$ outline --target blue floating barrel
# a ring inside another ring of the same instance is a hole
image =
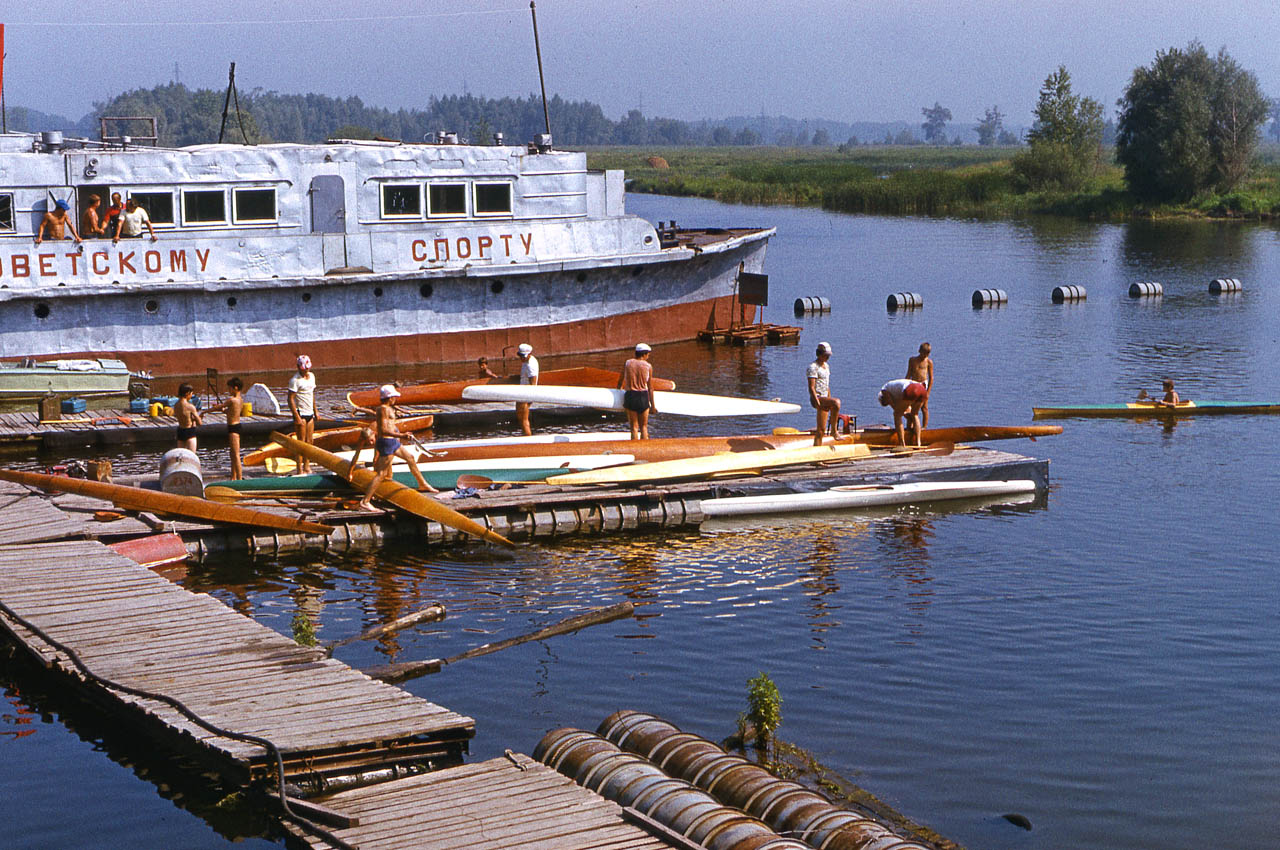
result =
[[[973,292],[972,299],[972,304],[974,308],[978,308],[1002,305],[1007,303],[1008,299],[1007,293],[1003,290],[999,289],[978,289]]]
[[[1237,279],[1215,279],[1210,282],[1208,289],[1211,294],[1218,294],[1240,292],[1243,288],[1241,282]]]
[[[1058,286],[1053,289],[1051,294],[1052,302],[1056,304],[1060,304],[1068,302],[1086,301],[1087,295],[1086,289],[1082,286],[1076,285],[1068,285],[1066,286]]]
[[[808,297],[797,298],[794,303],[794,312],[797,317],[808,314],[823,313],[829,313],[831,310],[831,304],[829,299],[823,296],[812,296]]]
[[[904,292],[897,292],[889,295],[886,302],[888,311],[893,312],[899,310],[911,310],[923,307],[923,300],[922,295],[916,293]]]
[[[1130,285],[1128,293],[1131,298],[1155,297],[1162,297],[1163,293],[1163,287],[1161,283],[1157,282],[1138,282]]]

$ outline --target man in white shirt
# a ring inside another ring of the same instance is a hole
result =
[[[818,344],[815,361],[808,366],[806,372],[811,405],[816,411],[816,425],[814,445],[821,446],[829,424],[830,436],[836,437],[841,404],[839,399],[830,395],[830,371],[828,363],[832,353],[830,343],[824,341]]]
[[[915,434],[915,443],[918,448],[921,444],[921,429],[919,417],[919,409],[928,396],[928,390],[925,384],[904,378],[891,381],[883,385],[878,395],[878,401],[883,406],[890,406],[893,411],[898,444],[906,447],[904,431],[904,417]]]
[[[127,238],[141,237],[144,226],[149,233],[152,242],[158,241],[146,209],[139,206],[135,198],[130,197],[126,203],[125,209],[118,218],[112,243],[117,243],[122,235]]]
[[[291,377],[288,384],[288,405],[294,421],[296,439],[306,443],[313,443],[315,414],[314,399],[316,384],[315,374],[311,371],[312,364],[311,359],[306,354],[296,357],[297,371]],[[309,475],[311,468],[310,460],[305,457],[298,457],[299,471]]]
[[[538,360],[533,355],[533,347],[527,343],[523,343],[518,346],[517,351],[519,357],[522,362],[520,374],[520,385],[538,385],[539,367]],[[530,412],[530,404],[519,402],[515,405],[517,417],[524,435],[531,435]]]

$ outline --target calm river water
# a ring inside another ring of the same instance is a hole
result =
[[[1005,447],[1052,459],[1048,506],[938,513],[912,509],[671,535],[574,541],[501,555],[476,546],[442,554],[400,549],[313,561],[231,559],[191,569],[186,586],[208,591],[284,634],[299,605],[318,615],[321,637],[339,638],[435,599],[448,606],[448,620],[373,646],[347,646],[338,656],[356,666],[445,655],[546,624],[587,607],[631,599],[638,617],[463,663],[406,685],[412,692],[477,718],[472,760],[532,749],[545,731],[562,726],[592,728],[618,707],[647,710],[717,740],[732,731],[750,676],[767,671],[784,696],[782,735],[914,818],[970,848],[1252,848],[1275,846],[1280,819],[1280,582],[1274,562],[1280,417],[1222,417],[1179,422],[1067,421],[1064,435]],[[1034,403],[1126,400],[1170,375],[1188,397],[1280,400],[1280,243],[1275,230],[1251,225],[1019,223],[855,217],[792,209],[732,207],[697,200],[631,196],[632,213],[694,225],[777,225],[767,264],[773,289],[766,319],[805,326],[800,346],[740,349],[684,345],[659,347],[654,366],[686,389],[804,400],[803,371],[819,339],[834,344],[833,390],[864,424],[885,421],[873,397],[924,340],[932,342],[938,377],[932,404],[934,425],[1028,423]],[[192,813],[172,767],[84,716],[8,677],[0,716],[0,847],[222,847],[244,824]],[[830,297],[830,315],[795,321],[790,304],[806,294]],[[884,298],[896,290],[922,293],[924,310],[889,315]],[[1008,307],[974,311],[969,294],[987,286],[1008,290]],[[727,421],[714,426],[736,432],[810,423],[807,415],[768,422]],[[1065,283],[1087,287],[1086,303],[1053,306],[1049,291]],[[1212,277],[1239,277],[1246,291],[1231,298],[1206,293]],[[1162,281],[1162,301],[1131,301],[1129,283]],[[694,433],[699,424],[658,417],[654,435]],[[1031,819],[1030,833],[1000,818],[1008,811]],[[276,846],[252,837],[238,846]]]

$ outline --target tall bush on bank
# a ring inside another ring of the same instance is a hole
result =
[[[1104,122],[1102,105],[1092,98],[1077,96],[1072,90],[1070,74],[1064,66],[1060,67],[1047,77],[1040,91],[1033,127],[1027,134],[1028,149],[1014,156],[1012,164],[1015,175],[1025,189],[1040,191],[1048,190],[1075,191],[1083,187],[1099,170]]]
[[[1185,50],[1173,49],[1158,53],[1152,65],[1136,69],[1121,101],[1116,148],[1117,161],[1123,166],[1128,189],[1141,200],[1153,202],[1186,201],[1205,191],[1231,192],[1247,174],[1261,126],[1268,116],[1270,104],[1260,91],[1255,74],[1245,70],[1222,49],[1212,58],[1199,42],[1192,42]]]

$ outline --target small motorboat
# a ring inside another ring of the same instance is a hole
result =
[[[0,399],[37,398],[51,394],[75,396],[92,396],[125,395],[130,393],[132,382],[144,384],[150,381],[149,374],[131,372],[124,361],[113,359],[70,359],[38,360],[27,358],[17,361],[0,363]]]

